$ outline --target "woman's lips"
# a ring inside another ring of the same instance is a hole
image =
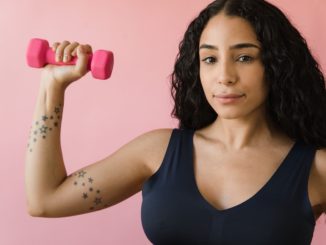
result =
[[[225,104],[233,103],[239,101],[243,96],[244,98],[244,94],[221,94],[219,95],[214,95],[212,96],[220,102],[220,103]]]

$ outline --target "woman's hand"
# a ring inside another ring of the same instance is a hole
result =
[[[77,56],[76,65],[51,65],[49,64],[44,67],[42,73],[42,82],[49,86],[58,86],[65,89],[68,85],[84,76],[88,72],[87,68],[88,62],[88,56],[92,53],[92,49],[90,45],[82,45],[77,42],[62,41],[62,43],[57,42],[53,43],[52,48],[55,53],[56,62],[68,62]]]

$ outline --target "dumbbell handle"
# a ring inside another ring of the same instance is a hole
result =
[[[57,62],[55,59],[55,52],[51,49],[53,48],[48,48],[46,51],[46,60],[48,64],[59,65],[75,65],[78,58],[73,56],[69,62]],[[90,70],[91,70],[91,64],[93,56],[93,54],[88,54],[88,62],[87,69]]]

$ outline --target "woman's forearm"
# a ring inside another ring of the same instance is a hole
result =
[[[25,182],[27,196],[28,208],[31,215],[38,215],[43,212],[46,206],[47,197],[52,194],[55,190],[66,177],[66,170],[64,164],[61,147],[60,139],[61,125],[63,113],[65,88],[54,83],[50,86],[45,86],[46,82],[42,82],[40,88],[37,99],[27,146],[26,156],[25,177]]]

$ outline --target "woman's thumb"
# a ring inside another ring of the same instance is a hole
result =
[[[77,48],[77,58],[75,68],[76,73],[80,76],[82,76],[87,73],[88,61],[88,57],[87,50],[83,45],[79,45]]]

